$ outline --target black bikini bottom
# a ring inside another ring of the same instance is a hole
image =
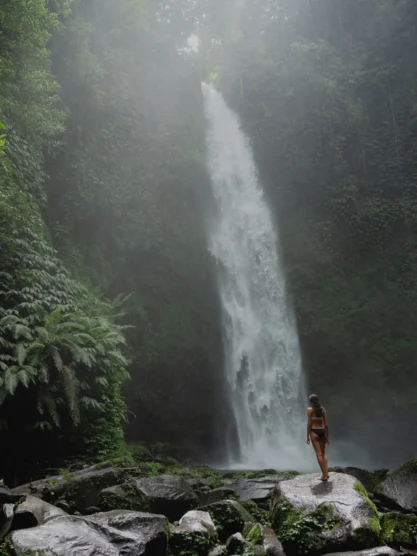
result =
[[[316,434],[319,438],[320,440],[325,438],[325,429],[311,429],[311,432]]]

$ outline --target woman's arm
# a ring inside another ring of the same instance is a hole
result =
[[[327,417],[327,413],[325,409],[323,411],[324,424],[325,428],[325,433],[326,443],[329,444],[329,434]]]
[[[310,433],[312,426],[312,411],[309,407],[307,410],[307,444],[310,444]]]

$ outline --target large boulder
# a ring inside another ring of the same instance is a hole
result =
[[[100,493],[100,507],[106,511],[119,509],[135,511],[146,511],[150,510],[148,499],[136,488],[134,483],[129,483],[129,482],[123,485],[117,485],[103,489]]]
[[[234,500],[226,500],[202,507],[200,510],[207,512],[210,514],[217,529],[218,534],[221,541],[225,541],[232,535],[238,532],[242,532],[246,523],[253,523],[256,521],[246,509],[238,502]]]
[[[335,551],[366,549],[381,545],[381,532],[378,515],[375,507],[369,499],[363,486],[351,476],[342,474],[334,474],[328,482],[317,481],[317,474],[298,476],[291,480],[279,483],[274,492],[271,505],[271,513],[273,526],[288,556],[301,553],[318,554]]]
[[[137,468],[126,468],[115,466],[106,466],[106,464],[100,464],[72,473],[66,473],[20,486],[10,492],[15,495],[29,494],[53,504],[59,500],[64,499],[69,505],[70,510],[85,513],[88,508],[93,507],[99,507],[100,503],[100,492],[104,489],[113,485],[122,483],[129,478],[133,476],[139,476],[143,473]]]
[[[364,550],[357,551],[341,552],[324,555],[326,556],[405,556],[406,552],[399,552],[387,546],[380,547]]]
[[[253,501],[258,504],[266,504],[268,503],[277,484],[282,481],[288,479],[288,477],[277,475],[269,475],[264,477],[248,479],[230,479],[225,482],[228,488],[233,490],[241,502]]]
[[[164,556],[167,552],[168,522],[164,516],[121,511],[104,513],[88,518],[72,516],[64,516],[53,519],[39,527],[13,532],[10,537],[16,556],[31,553],[41,553],[46,555],[63,556],[156,556]]]
[[[417,512],[417,459],[409,461],[396,470],[389,474],[376,491],[378,495],[382,497],[386,503],[393,507],[408,511]]]
[[[232,488],[224,487],[219,487],[219,488],[202,491],[197,492],[199,500],[199,505],[207,505],[218,502],[224,500],[238,498],[238,496]]]
[[[417,547],[417,516],[412,514],[407,515],[399,513],[390,513],[382,515],[381,520],[382,531],[384,540],[388,545],[396,547]]]
[[[14,530],[24,529],[34,527],[41,525],[54,518],[67,515],[66,512],[42,500],[28,494],[23,501],[15,507],[11,529]]]
[[[171,521],[177,521],[188,511],[195,508],[198,504],[198,497],[194,491],[187,482],[182,477],[174,475],[161,475],[159,476],[132,480],[130,486],[142,500],[146,500],[149,510],[154,513],[159,513],[164,515]]]
[[[170,534],[169,545],[171,555],[192,556],[206,556],[210,549],[216,544],[217,538],[216,528],[211,518],[209,513],[201,511],[193,510],[184,515],[180,521],[178,526],[173,529]]]

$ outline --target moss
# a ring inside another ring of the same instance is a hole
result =
[[[357,482],[354,483],[354,488],[362,497],[374,512],[377,516],[379,516],[378,511],[376,506],[371,500],[368,493],[365,488],[361,483]]]
[[[413,459],[406,462],[400,467],[396,470],[394,471],[390,474],[391,476],[400,472],[404,472],[404,471],[413,473],[417,473],[417,458]]]
[[[382,515],[381,522],[383,539],[386,543],[395,547],[403,546],[412,547],[417,545],[417,516],[413,515],[408,515],[393,513]]]
[[[276,506],[274,510],[274,527],[280,540],[284,543],[284,547],[289,553],[306,554],[325,550],[331,542],[321,534],[332,531],[341,526],[342,522],[335,512],[333,507],[323,504],[310,513],[305,513],[305,508],[295,509],[288,501],[283,501]]]
[[[257,522],[250,530],[246,536],[246,540],[252,544],[252,545],[256,545],[261,543],[262,541],[262,530],[261,525]]]
[[[354,538],[355,544],[358,549],[364,549],[371,548],[381,543],[381,528],[379,520],[377,516],[368,519],[368,526],[364,527],[357,528],[354,532]]]

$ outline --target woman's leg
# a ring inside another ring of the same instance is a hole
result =
[[[321,447],[321,443],[319,438],[317,434],[311,432],[311,439],[316,455],[322,474],[321,478],[324,479],[322,480],[327,479],[327,473],[325,461],[323,456],[323,452]]]
[[[323,477],[327,478],[329,477],[328,466],[328,459],[326,453],[326,441],[324,440],[322,441],[320,441],[320,447],[323,460],[324,464],[325,471],[323,475]]]

